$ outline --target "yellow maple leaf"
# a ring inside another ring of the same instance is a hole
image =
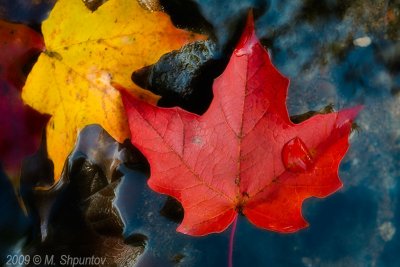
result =
[[[73,147],[78,133],[85,125],[94,123],[101,124],[114,138],[120,142],[129,137],[129,130],[119,93],[109,84],[112,81],[131,89],[134,93],[150,102],[155,102],[157,98],[134,85],[130,79],[132,71],[156,62],[160,56],[172,50],[180,48],[184,44],[204,37],[174,28],[167,14],[160,12],[153,12],[143,9],[136,0],[109,0],[94,12],[90,11],[81,0],[58,0],[48,19],[43,23],[42,28],[46,46],[46,51],[42,53],[27,79],[22,95],[24,101],[38,111],[52,115],[47,128],[48,153],[54,164],[54,175],[57,180],[61,173],[64,162]]]

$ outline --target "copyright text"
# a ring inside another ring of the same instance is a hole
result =
[[[104,266],[106,263],[106,257],[89,256],[91,257],[76,257],[69,255],[62,255],[58,257],[54,255],[7,255],[6,262],[6,266],[21,266],[25,265],[34,266],[72,266],[70,267],[79,266]]]

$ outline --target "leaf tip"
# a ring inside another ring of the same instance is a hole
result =
[[[345,109],[344,109],[338,112],[338,114],[336,122],[337,128],[341,128],[344,125],[350,123],[352,123],[359,113],[364,107],[363,105],[359,105],[351,108]]]
[[[135,96],[130,93],[126,88],[119,84],[114,82],[111,83],[111,84],[113,88],[117,90],[120,93],[123,104],[124,107],[127,108],[128,104],[129,103],[135,100]]]
[[[254,17],[253,12],[251,9],[248,14],[247,19],[246,25],[242,35],[236,49],[235,48],[235,53],[237,56],[241,56],[250,54],[254,45],[258,43],[259,43],[259,41],[256,35],[255,30]]]

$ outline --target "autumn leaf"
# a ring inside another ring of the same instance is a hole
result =
[[[17,177],[22,160],[25,156],[32,154],[39,146],[41,133],[48,119],[47,117],[24,105],[20,95],[21,90],[26,78],[24,71],[29,65],[33,58],[39,54],[44,48],[42,37],[36,32],[26,26],[0,21],[0,123],[1,127],[0,134],[0,161],[3,165],[9,176],[13,179]]]
[[[154,102],[156,97],[141,90],[130,81],[132,71],[157,61],[160,56],[167,52],[178,48],[188,42],[201,37],[173,27],[168,16],[161,12],[151,12],[142,8],[135,0],[109,0],[93,12],[87,8],[81,0],[59,0],[48,18],[43,24],[42,28],[46,46],[46,52],[42,53],[29,76],[26,85],[23,90],[23,98],[25,102],[40,112],[53,115],[47,127],[48,152],[55,165],[55,179],[59,177],[63,166],[63,162],[73,147],[77,134],[85,125],[95,123],[101,124],[114,138],[121,142],[130,135],[126,122],[126,119],[118,92],[110,86],[110,81],[117,82],[130,89],[143,99]]]
[[[299,124],[295,124],[290,121],[285,103],[289,81],[274,68],[268,54],[256,37],[251,16],[245,30],[223,74],[215,80],[213,87],[214,99],[205,114],[201,116],[187,112],[179,108],[159,108],[142,101],[120,88],[122,99],[128,116],[132,142],[147,158],[151,167],[151,176],[147,184],[155,191],[172,196],[182,203],[184,210],[184,218],[177,231],[191,235],[204,235],[225,230],[240,214],[246,216],[253,224],[265,229],[285,233],[293,232],[308,226],[301,212],[302,202],[309,197],[326,197],[339,189],[342,185],[338,175],[338,167],[348,148],[348,139],[351,129],[351,123],[359,111],[359,107],[333,113],[316,115]]]

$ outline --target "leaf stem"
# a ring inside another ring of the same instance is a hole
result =
[[[238,216],[236,216],[233,222],[233,224],[231,230],[229,244],[229,254],[228,263],[228,267],[233,267],[233,254],[234,238],[236,230],[237,224]]]

